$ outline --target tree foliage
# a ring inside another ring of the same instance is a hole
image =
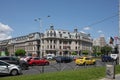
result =
[[[2,53],[6,56],[10,55],[9,54],[8,49],[6,48],[4,48],[4,50],[0,52],[0,57],[2,54]]]
[[[75,51],[71,53],[73,55],[77,55],[77,53]]]
[[[15,53],[16,56],[24,56],[26,52],[25,50],[21,49],[17,49]]]
[[[84,55],[88,55],[89,51],[88,53],[88,50],[83,50],[82,53]]]
[[[108,55],[110,51],[111,52],[112,51],[112,47],[108,46],[105,46],[101,48],[101,53],[104,54]]]
[[[7,55],[8,57],[9,53],[8,51],[7,51],[5,51],[5,55]]]
[[[93,46],[93,54],[94,56],[98,56],[101,55],[101,47],[99,46]]]

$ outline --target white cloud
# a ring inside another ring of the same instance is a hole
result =
[[[98,33],[102,33],[104,31],[98,30]]]
[[[83,33],[85,33],[87,32],[81,31],[79,32]]]
[[[90,27],[84,27],[83,30],[90,30]]]
[[[9,34],[14,30],[11,28],[11,27],[0,22],[0,40],[9,39],[13,37]]]

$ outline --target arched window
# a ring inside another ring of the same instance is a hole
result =
[[[52,31],[50,31],[50,36],[52,36]]]

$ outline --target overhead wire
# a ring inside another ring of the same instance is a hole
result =
[[[118,16],[120,14],[116,14],[114,15],[113,15],[109,17],[103,19],[93,23],[83,27],[83,28],[86,27],[90,27],[98,24],[106,21],[113,18],[114,17]]]

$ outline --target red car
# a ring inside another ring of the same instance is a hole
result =
[[[41,59],[37,57],[33,57],[35,58],[31,58],[28,62],[29,65],[33,66],[34,65],[38,65],[42,66],[49,65],[49,61],[45,59]]]

